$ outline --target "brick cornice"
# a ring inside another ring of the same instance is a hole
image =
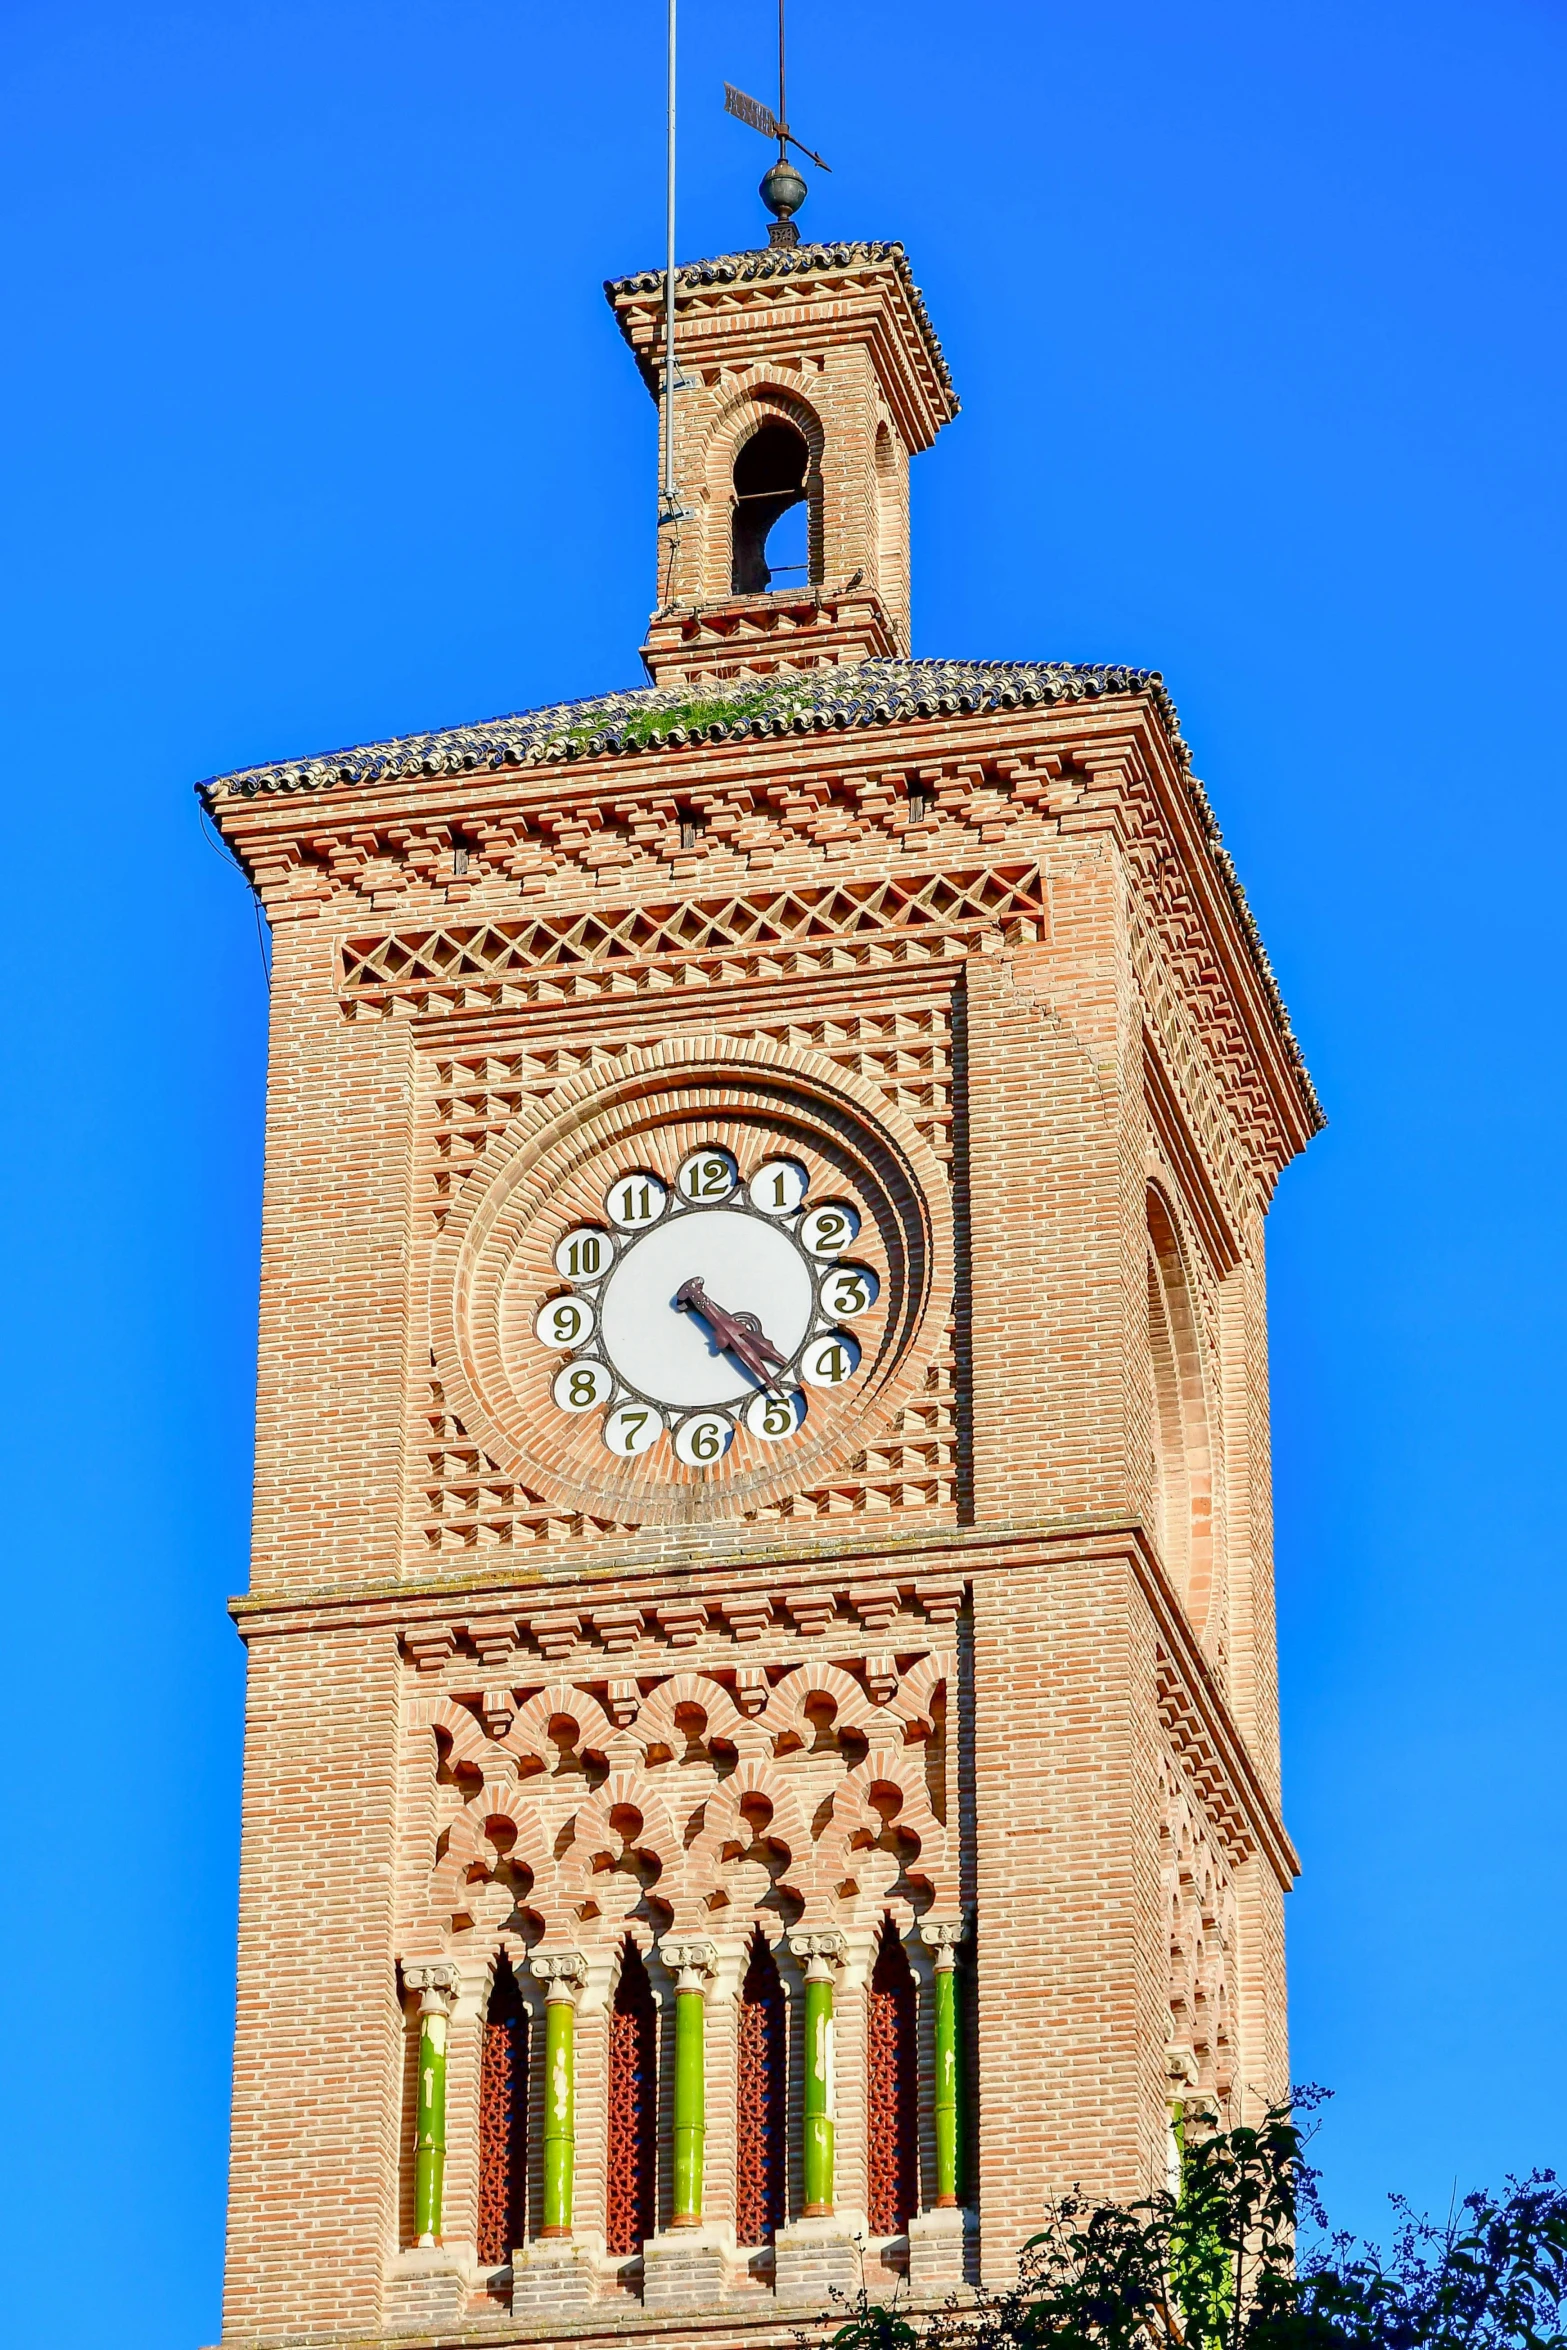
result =
[[[1206,808],[1149,693],[1085,703],[912,720],[832,735],[695,744],[556,767],[476,769],[456,777],[400,777],[315,790],[306,798],[224,799],[214,811],[276,920],[324,921],[347,936],[525,924],[536,914],[593,921],[619,904],[701,904],[943,870],[1015,865],[1065,836],[1108,835],[1127,859],[1137,950],[1147,989],[1158,994],[1158,972],[1197,963],[1224,1017],[1201,1020],[1202,1056],[1213,1068],[1266,1200],[1278,1173],[1311,1137],[1321,1119],[1243,898]],[[915,825],[886,778],[914,773],[931,780],[933,816]],[[679,808],[701,808],[707,825],[700,852],[679,853]],[[475,846],[464,878],[451,876],[451,842],[459,835]]]
[[[539,1575],[443,1573],[438,1584],[401,1580],[315,1591],[307,1598],[282,1593],[237,1595],[228,1604],[243,1638],[278,1637],[346,1627],[408,1630],[465,1616],[478,1601],[491,1610],[502,1593],[514,1605],[630,1591],[644,1613],[683,1595],[701,1594],[709,1604],[831,1581],[835,1587],[942,1576],[968,1579],[1051,1562],[1125,1565],[1143,1596],[1178,1693],[1172,1732],[1190,1767],[1194,1741],[1205,1749],[1193,1774],[1199,1784],[1219,1773],[1226,1797],[1219,1809],[1239,1818],[1285,1888],[1300,1874],[1298,1856],[1225,1697],[1143,1528],[1138,1521],[1078,1521],[1062,1525],[1017,1524],[976,1531],[900,1533],[879,1527],[874,1536],[740,1543],[725,1529],[707,1541],[682,1533],[683,1558],[671,1558],[669,1546],[625,1546],[611,1559],[581,1559]]]

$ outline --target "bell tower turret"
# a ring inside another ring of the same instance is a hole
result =
[[[656,604],[642,652],[650,677],[662,684],[908,655],[910,588],[908,466],[958,410],[950,376],[901,244],[857,243],[750,251],[689,265],[677,271],[675,294],[677,382],[673,403],[675,515],[659,522]],[[666,285],[663,273],[648,272],[605,287],[652,395],[662,392]],[[768,560],[768,538],[784,514],[806,505],[805,568],[777,575]]]

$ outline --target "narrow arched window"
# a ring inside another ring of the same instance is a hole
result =
[[[645,1965],[633,1942],[624,1947],[610,2019],[606,2240],[608,2252],[622,2256],[636,2253],[655,2228],[657,2125],[657,2036],[654,2003]]]
[[[1200,1636],[1207,1634],[1212,1581],[1212,1525],[1213,1491],[1206,1390],[1196,1304],[1169,1209],[1157,1190],[1148,1191],[1148,1311],[1154,1532],[1165,1567]]]
[[[503,2266],[525,2236],[527,2076],[527,2012],[509,1962],[503,1953],[498,1960],[483,2027],[480,2081],[478,2254],[482,2264]]]
[[[877,574],[883,600],[894,617],[902,617],[908,598],[907,558],[908,521],[905,509],[903,483],[891,434],[885,422],[878,426],[874,447],[877,506]]]
[[[770,2244],[785,2218],[785,2159],[786,2007],[777,1965],[764,1938],[756,1934],[741,1992],[738,2027],[736,2238],[742,2246],[752,2247]]]
[[[890,1919],[885,1922],[870,1985],[868,2045],[869,2222],[872,2235],[887,2236],[905,2232],[918,2207],[918,2057],[916,1988],[906,1953]]]
[[[731,587],[734,593],[766,593],[776,572],[791,574],[796,585],[810,577],[808,482],[809,453],[804,436],[796,427],[777,418],[763,422],[742,445],[735,459],[732,573]],[[768,545],[776,525],[793,509],[800,509],[800,521],[806,526],[796,546]]]

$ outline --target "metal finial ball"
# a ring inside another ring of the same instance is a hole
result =
[[[765,206],[780,220],[787,221],[800,207],[807,195],[807,184],[800,173],[786,157],[781,157],[769,170],[760,183],[759,192]]]

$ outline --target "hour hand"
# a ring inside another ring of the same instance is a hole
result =
[[[722,1350],[730,1352],[758,1379],[765,1383],[775,1370],[786,1368],[787,1358],[776,1349],[763,1333],[758,1318],[752,1313],[733,1315],[709,1298],[700,1277],[684,1281],[672,1300],[677,1310],[695,1312],[708,1322]]]

